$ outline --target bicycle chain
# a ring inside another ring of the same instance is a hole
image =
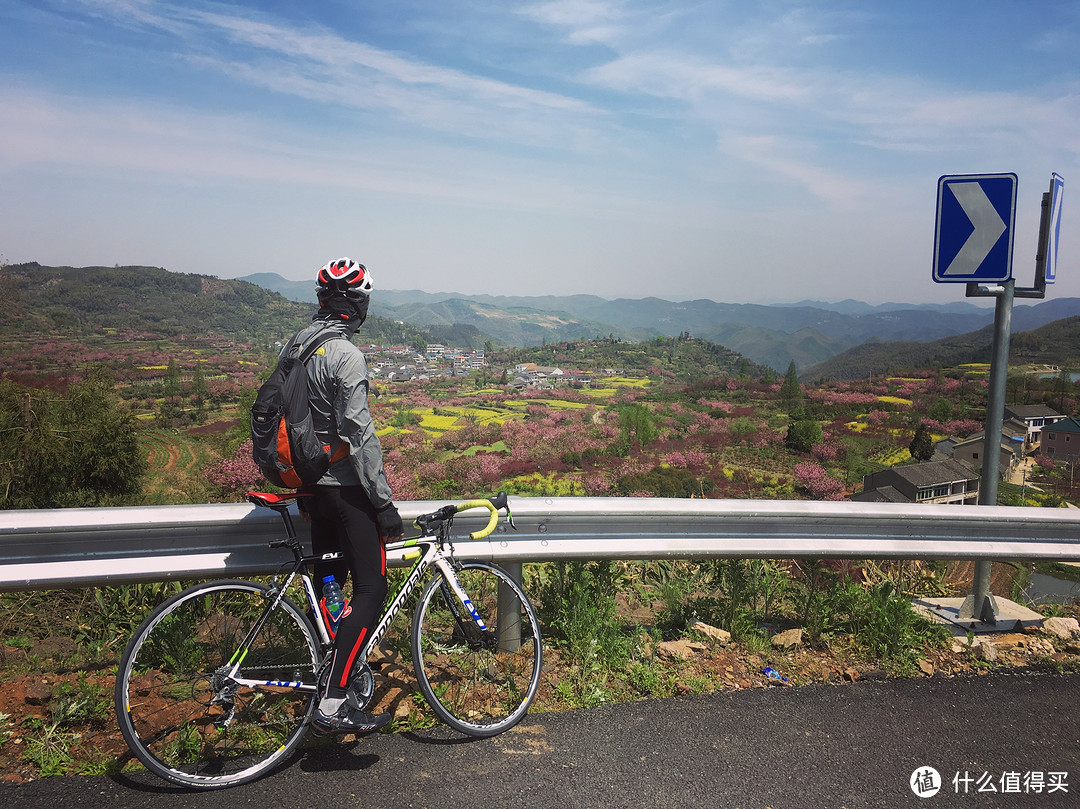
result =
[[[285,669],[291,669],[295,670],[298,668],[296,664],[266,664],[247,667],[241,666],[239,671],[250,670],[262,670]],[[316,668],[313,666],[302,667],[303,670],[313,672]]]

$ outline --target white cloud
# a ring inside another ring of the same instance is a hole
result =
[[[602,113],[581,99],[472,74],[355,41],[314,25],[296,27],[252,16],[157,3],[152,0],[117,0],[90,4],[97,15],[113,16],[116,23],[155,27],[176,35],[176,47],[190,63],[214,70],[242,84],[261,87],[274,92],[362,111],[397,115],[399,119],[439,132],[532,145],[586,144],[596,140],[589,121]]]
[[[767,102],[809,100],[810,89],[795,71],[764,65],[739,66],[708,60],[702,57],[666,51],[651,51],[624,55],[586,72],[584,78],[589,81],[629,93],[642,92],[663,98],[708,103],[710,93],[719,93]]]
[[[571,43],[581,45],[612,42],[622,34],[623,29],[620,23],[623,16],[623,7],[621,3],[604,0],[554,0],[550,2],[531,4],[517,10],[521,16],[542,24],[567,30],[566,39]]]
[[[865,181],[848,177],[845,172],[827,170],[807,157],[799,160],[795,155],[807,148],[805,144],[770,135],[761,135],[750,137],[736,137],[721,141],[717,147],[723,152],[806,188],[812,195],[833,206],[840,208],[854,208],[863,202],[870,185]]]

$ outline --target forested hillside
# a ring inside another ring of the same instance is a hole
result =
[[[974,332],[925,343],[906,341],[870,341],[808,368],[803,375],[807,380],[851,380],[875,375],[903,373],[911,369],[948,368],[964,364],[989,362],[992,354],[993,325]],[[1080,316],[1071,316],[1030,331],[1015,332],[1010,336],[1010,364],[1037,364],[1054,365],[1070,370],[1080,369]]]
[[[205,276],[175,273],[156,267],[121,267],[53,268],[33,263],[7,266],[0,277],[0,293],[8,303],[0,317],[0,329],[7,334],[72,334],[109,329],[155,333],[163,337],[213,333],[247,341],[273,340],[301,326],[312,309],[246,282],[222,280]]]
[[[30,263],[6,266],[0,272],[0,297],[7,305],[0,310],[0,335],[33,336],[75,335],[108,331],[137,333],[158,338],[224,337],[243,342],[272,343],[288,336],[308,322],[315,309],[315,304],[299,303],[245,281],[171,272],[162,268],[138,266],[69,268],[44,266]],[[427,339],[417,328],[373,315],[364,326],[367,341],[421,343]]]
[[[556,344],[511,350],[504,355],[508,363],[532,362],[544,366],[560,366],[564,371],[574,369],[593,372],[609,369],[621,372],[639,372],[657,377],[666,377],[687,382],[720,375],[743,376],[773,380],[775,375],[772,369],[749,360],[724,346],[686,335],[673,338],[659,337],[647,341],[632,343],[610,339]]]

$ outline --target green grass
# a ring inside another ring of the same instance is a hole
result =
[[[479,452],[508,452],[508,447],[501,439],[490,445],[485,446],[473,445],[459,454],[464,456],[474,456]]]

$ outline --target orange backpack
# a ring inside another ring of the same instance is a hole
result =
[[[306,362],[327,341],[343,337],[332,329],[319,333],[304,350],[295,356],[289,356],[300,349],[295,337],[287,354],[280,359],[275,370],[259,390],[251,410],[251,432],[253,444],[253,459],[269,482],[283,488],[295,488],[316,483],[327,473],[330,463],[348,454],[348,445],[344,444],[332,457],[315,432],[308,397]]]

